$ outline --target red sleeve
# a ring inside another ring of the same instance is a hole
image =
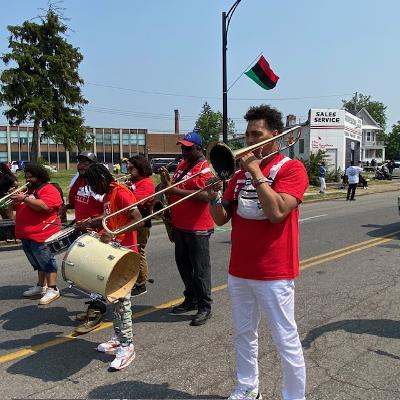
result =
[[[194,187],[194,189],[205,188],[207,179],[211,178],[214,176],[211,172],[211,169],[206,172],[201,174],[194,178],[193,177],[192,183]],[[196,165],[192,172],[194,174],[195,174],[207,168],[209,169],[209,166],[207,161],[203,161]]]
[[[138,201],[155,193],[155,186],[151,179],[149,178],[145,178],[135,184],[136,188],[134,191],[134,194],[137,200]]]
[[[236,184],[238,176],[238,173],[241,171],[237,171],[233,177],[228,181],[228,184],[225,191],[224,192],[223,197],[224,199],[230,201],[228,202],[233,202],[234,200],[234,191]]]
[[[37,197],[41,200],[51,209],[55,211],[57,211],[61,206],[63,202],[60,195],[59,191],[52,185],[49,183],[45,185],[37,192]]]
[[[300,161],[296,160],[291,160],[284,164],[279,171],[272,186],[273,189],[278,193],[286,193],[296,197],[299,201],[303,201],[304,194],[308,186],[308,178],[306,170],[304,166]]]
[[[79,188],[81,184],[81,181],[79,177],[78,178],[71,187],[68,196],[68,203],[70,204],[70,208],[73,209],[75,208],[75,197]]]

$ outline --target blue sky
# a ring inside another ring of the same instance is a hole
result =
[[[208,102],[214,110],[222,110],[221,12],[228,11],[234,0],[135,0],[91,1],[65,0],[61,5],[69,27],[68,41],[80,49],[84,57],[79,73],[85,81],[84,93],[89,102],[85,110],[85,124],[92,126],[146,128],[153,131],[174,131],[173,109],[179,109],[181,117],[181,131],[188,131],[192,129],[204,102]],[[388,130],[400,119],[398,70],[400,63],[398,20],[400,5],[399,0],[337,0],[333,2],[310,0],[294,1],[242,0],[231,21],[228,38],[228,87],[262,51],[280,80],[275,89],[266,92],[244,75],[228,92],[228,114],[235,121],[237,132],[242,133],[245,127],[242,117],[249,106],[264,103],[273,105],[285,115],[293,113],[305,121],[309,108],[341,108],[341,99],[350,99],[354,92],[370,95],[387,106]],[[44,12],[39,10],[47,7],[47,0],[15,0],[3,5],[0,17],[0,53],[6,52],[8,45],[7,25],[17,25]],[[0,122],[5,122],[4,116],[0,116]]]

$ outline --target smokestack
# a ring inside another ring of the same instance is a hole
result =
[[[296,125],[296,116],[292,114],[288,114],[290,115],[287,115],[286,120],[286,127],[290,127]]]
[[[179,122],[179,110],[177,109],[174,110],[175,118],[175,134],[179,134],[180,133]]]

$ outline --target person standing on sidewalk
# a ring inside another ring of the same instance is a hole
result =
[[[359,177],[360,173],[364,170],[360,167],[354,165],[354,161],[351,161],[350,166],[346,169],[346,173],[345,174],[347,177],[348,183],[348,187],[346,200],[351,200],[351,201],[355,200],[355,194],[357,185],[359,182]]]
[[[23,193],[16,193],[11,198],[16,211],[16,223],[15,227],[16,237],[21,239],[22,247],[29,261],[34,269],[38,274],[38,279],[37,284],[23,293],[24,297],[42,296],[39,301],[38,305],[47,305],[60,297],[60,293],[57,287],[57,266],[55,258],[51,255],[44,242],[51,236],[59,231],[61,222],[58,213],[63,201],[60,194],[56,187],[49,183],[50,179],[49,174],[45,168],[38,164],[28,163],[24,169],[26,181],[29,185],[27,191]]]
[[[325,162],[322,161],[319,168],[319,173],[320,189],[320,193],[325,193],[326,187],[325,176],[326,178],[326,171]]]
[[[302,163],[279,154],[276,141],[246,154],[240,160],[241,169],[229,180],[227,188],[222,198],[219,190],[223,188],[220,182],[208,190],[211,213],[216,224],[220,226],[232,220],[231,253],[229,265],[228,286],[232,309],[236,358],[237,387],[228,399],[262,399],[259,389],[258,356],[258,328],[262,311],[266,314],[273,341],[280,356],[283,373],[282,397],[286,400],[305,400],[306,371],[302,349],[294,316],[294,280],[299,274],[299,213],[298,206],[302,202],[308,183],[307,173]],[[248,123],[245,135],[247,147],[280,134],[283,129],[281,112],[266,105],[249,108],[245,116]]]

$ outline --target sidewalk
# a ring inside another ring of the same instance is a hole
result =
[[[332,199],[339,198],[346,198],[347,189],[338,189],[339,184],[331,186],[328,186],[324,194],[320,194],[317,187],[309,187],[309,190],[305,194],[304,202],[311,201],[316,201]],[[387,181],[385,183],[377,182],[369,183],[368,189],[364,189],[359,186],[356,191],[356,196],[362,196],[377,193],[390,192],[395,191],[399,191],[399,197],[400,195],[400,179],[397,180]]]

